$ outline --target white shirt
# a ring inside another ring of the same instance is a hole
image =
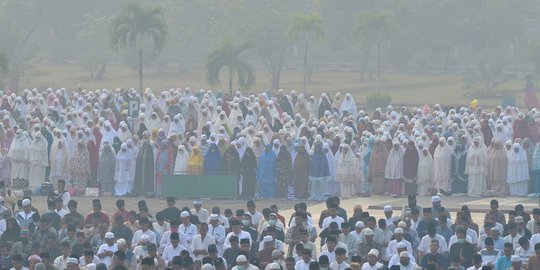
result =
[[[393,255],[389,261],[388,267],[389,266],[391,266],[400,264],[400,258],[398,254],[394,255]],[[409,254],[409,258],[411,263],[416,263],[416,261],[413,255],[411,254]]]
[[[350,267],[349,263],[348,265],[345,261],[340,264],[339,264],[336,262],[330,264],[329,267],[330,269],[335,270],[345,270],[345,269]]]
[[[456,234],[452,235],[449,241],[448,248],[449,251],[451,247],[454,243],[458,242],[456,241],[458,240],[456,235],[454,235]],[[467,234],[466,239],[466,241],[472,244],[473,244],[473,243],[470,237]]]
[[[331,264],[335,262],[335,248],[331,253],[330,251],[326,249],[327,250],[323,250],[320,254],[320,256],[325,255],[327,256],[330,263]]]
[[[211,244],[215,244],[215,240],[212,236],[207,233],[204,239],[203,240],[201,234],[196,235],[193,240],[192,246],[192,252],[196,249],[203,249],[207,250],[209,245]],[[196,260],[201,260],[206,256],[204,255],[198,255],[197,257],[196,255]]]
[[[229,227],[229,223],[228,219],[224,216],[223,215],[219,215],[218,218],[219,220],[219,224],[223,226],[224,228],[228,229]],[[210,226],[211,221],[210,223],[210,218],[209,219],[208,217],[207,222]]]
[[[178,244],[176,248],[171,245],[168,246],[164,248],[163,252],[162,257],[164,259],[166,266],[171,260],[172,262],[173,257],[181,255],[180,254],[180,252],[184,251],[182,250],[187,250],[185,247],[179,244]]]
[[[220,225],[219,225],[215,227],[211,225],[208,227],[209,229],[207,234],[212,236],[215,240],[215,244],[218,246],[223,246],[226,236],[227,236],[226,233],[224,226]]]
[[[334,218],[330,216],[324,219],[322,225],[322,230],[329,227],[330,223],[335,222],[337,223],[339,227],[337,228],[341,228],[341,225],[344,221],[343,217],[337,216]]]
[[[397,252],[397,246],[398,242],[395,238],[394,240],[391,240],[388,245],[387,248],[386,254],[387,258],[391,258],[394,255],[398,255]],[[407,246],[407,251],[409,254],[413,254],[412,250],[412,246],[410,242],[404,239],[400,242],[404,242]]]
[[[209,218],[209,213],[207,209],[202,208],[198,211],[195,209],[191,209],[190,211],[192,215],[196,215],[199,219],[200,222],[204,222],[208,220]]]
[[[516,249],[514,255],[517,255],[521,257],[522,264],[528,264],[529,258],[536,255],[535,252],[534,247],[531,245],[530,245],[528,250],[525,250],[520,246]]]
[[[307,263],[303,262],[305,261],[301,259],[297,261],[294,268],[296,270],[309,270],[309,264],[315,260],[311,260],[311,261]]]
[[[501,251],[494,249],[492,253],[491,251],[492,254],[486,254],[488,253],[487,249],[482,249],[479,253],[482,257],[482,266],[485,266],[489,264],[487,263],[491,263],[495,266],[496,266],[497,260],[501,257],[502,253]]]
[[[540,243],[540,234],[538,233],[531,235],[530,244],[530,246],[534,247],[536,243]]]
[[[248,232],[244,231],[242,231],[237,235],[233,232],[231,232],[228,234],[227,235],[223,246],[225,250],[226,249],[231,247],[229,240],[231,236],[235,235],[238,236],[239,241],[239,243],[241,239],[249,239],[250,245],[250,246],[252,245],[252,241],[251,236]]]
[[[69,257],[69,256],[64,259],[62,254],[54,260],[53,265],[56,269],[67,269],[67,260]]]
[[[445,238],[438,234],[436,234],[433,239],[428,235],[426,235],[422,238],[418,247],[418,250],[426,254],[430,253],[430,249],[429,248],[431,240],[438,240],[439,244],[438,253],[443,254],[443,253],[448,251],[448,247],[447,247]]]
[[[69,213],[68,211],[62,208],[63,209],[57,210],[55,208],[55,212],[62,218],[68,213]]]
[[[112,251],[112,253],[116,252],[118,249],[118,248],[115,242],[112,246],[110,246],[105,243],[100,246],[97,252],[97,254],[104,253],[102,252],[108,251]],[[102,258],[101,257],[101,262],[105,264],[108,268],[112,263],[112,256],[107,256]]]
[[[505,237],[504,236],[505,243],[512,243],[514,247],[519,247],[519,240],[522,236],[520,234],[516,234],[516,236],[512,237],[512,235],[510,234]]]
[[[178,231],[183,233],[185,235],[187,244],[186,243],[186,248],[189,250],[191,250],[191,245],[194,237],[198,234],[197,227],[194,225],[190,223],[187,225],[182,224],[178,226]]]
[[[400,266],[400,270],[416,270],[418,267],[419,266],[415,264],[417,263],[410,262],[409,265],[405,266],[404,266],[400,263],[401,264],[397,264]]]
[[[157,241],[156,236],[154,232],[150,230],[148,230],[144,232],[141,230],[137,230],[134,234],[132,239],[131,246],[133,248],[139,244],[140,238],[143,234],[145,234],[149,236],[149,242],[152,243],[157,244]]]
[[[253,213],[248,213],[252,216],[252,220],[251,220],[253,227],[257,228],[260,222],[263,218],[263,216],[260,212],[256,211],[252,214]]]
[[[159,248],[161,255],[163,252],[164,248],[170,245],[171,245],[170,240],[170,236],[172,232],[170,230],[165,232],[164,233],[161,238]],[[182,232],[178,231],[177,233],[179,234],[179,245],[181,245],[185,247],[187,243],[187,241],[186,237]]]
[[[361,269],[362,270],[377,270],[384,265],[379,262],[378,261],[375,265],[371,266],[367,261],[366,263],[364,263]]]

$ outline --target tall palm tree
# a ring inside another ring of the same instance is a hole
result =
[[[289,28],[289,37],[299,43],[303,43],[304,51],[304,58],[303,62],[304,66],[303,91],[305,93],[307,81],[307,74],[308,56],[310,41],[314,38],[321,41],[324,37],[324,24],[321,16],[317,13],[314,12],[310,14],[299,14],[294,17],[291,24]]]
[[[112,19],[111,26],[111,47],[116,50],[121,47],[129,47],[138,49],[139,57],[139,85],[141,92],[143,89],[143,48],[145,37],[150,37],[153,43],[154,49],[160,50],[164,44],[167,33],[167,27],[163,12],[160,7],[153,7],[146,10],[142,5],[135,3],[128,3],[124,8],[122,13]]]
[[[361,42],[366,50],[369,51],[372,45],[376,44],[377,78],[377,87],[380,88],[380,78],[381,74],[380,63],[380,55],[381,45],[389,43],[396,29],[396,22],[394,14],[388,10],[383,10],[374,13],[372,12],[365,12],[360,15],[358,24],[354,30],[354,37]],[[368,58],[368,55],[364,56]]]
[[[229,74],[228,80],[229,94],[232,98],[232,86],[235,75],[241,88],[246,89],[255,84],[255,75],[253,67],[251,65],[239,58],[244,51],[251,48],[250,44],[246,42],[236,45],[232,44],[228,41],[223,43],[220,47],[210,51],[206,58],[206,64],[205,62],[207,82],[211,85],[217,85],[221,83],[219,78],[220,72],[223,67],[227,67]]]
[[[0,53],[0,74],[3,76],[7,75],[9,72],[9,61],[5,53],[1,52]]]

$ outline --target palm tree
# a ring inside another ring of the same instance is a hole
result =
[[[303,91],[305,94],[307,79],[307,68],[308,54],[310,42],[311,38],[316,38],[318,40],[322,40],[324,37],[324,26],[322,18],[319,14],[314,12],[314,13],[303,15],[305,14],[299,14],[294,17],[291,24],[289,28],[289,34],[290,38],[300,43],[304,42],[303,43],[304,51],[304,58],[303,62],[304,66]]]
[[[3,76],[7,75],[9,72],[9,61],[5,53],[1,52],[0,53],[0,74]]]
[[[138,49],[139,55],[139,85],[141,92],[143,87],[143,48],[145,37],[150,37],[156,50],[160,50],[164,44],[167,33],[167,27],[163,12],[160,7],[154,7],[146,9],[139,4],[133,3],[128,3],[121,14],[113,18],[111,24],[111,33],[112,49],[117,50],[121,47],[129,47]]]
[[[230,42],[226,41],[220,47],[210,51],[206,58],[205,68],[206,66],[206,77],[209,84],[213,86],[221,83],[219,78],[220,72],[223,67],[227,67],[229,74],[228,87],[229,85],[229,94],[232,98],[232,86],[235,75],[241,88],[246,89],[255,84],[255,75],[253,67],[251,65],[239,58],[240,54],[251,48],[250,44],[246,42],[236,45],[231,44]]]
[[[354,30],[354,37],[360,41],[363,45],[364,49],[368,52],[373,44],[376,44],[377,69],[377,87],[380,88],[380,78],[381,74],[380,63],[380,55],[381,45],[383,44],[389,43],[392,36],[395,32],[396,26],[396,22],[394,14],[388,10],[381,10],[381,11],[374,13],[367,12],[360,15],[358,24]],[[365,61],[367,61],[368,54],[365,54]],[[365,62],[366,66],[367,62]]]

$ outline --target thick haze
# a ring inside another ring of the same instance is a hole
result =
[[[47,64],[75,64],[88,69],[92,76],[107,75],[103,66],[123,64],[137,70],[138,60],[137,49],[129,47],[113,50],[111,44],[111,20],[120,13],[128,2],[141,3],[146,10],[156,6],[162,7],[167,33],[162,50],[155,50],[151,39],[146,37],[144,47],[144,66],[174,72],[197,69],[204,72],[206,58],[210,51],[227,41],[234,44],[248,42],[251,46],[241,57],[255,67],[257,74],[274,72],[276,77],[283,66],[303,70],[305,35],[295,35],[291,29],[298,15],[320,17],[324,31],[318,37],[315,31],[308,31],[309,49],[308,70],[339,70],[377,73],[377,58],[381,70],[428,73],[466,73],[468,68],[478,69],[479,76],[499,68],[518,77],[527,74],[537,74],[540,70],[540,33],[538,19],[539,1],[525,0],[404,1],[314,0],[310,1],[294,0],[177,0],[143,1],[106,0],[0,0],[0,51],[4,54],[9,70],[0,70],[6,86],[11,84],[32,65]],[[225,89],[227,82],[221,82]]]

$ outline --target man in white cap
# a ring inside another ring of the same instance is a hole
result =
[[[157,239],[155,233],[152,231],[148,229],[151,224],[148,218],[140,218],[139,221],[140,229],[135,232],[132,239],[131,243],[131,247],[133,248],[138,245],[139,241],[141,240],[143,235],[145,235],[148,237],[148,241],[155,244],[157,243]]]
[[[262,242],[259,248],[259,250],[257,254],[257,258],[260,260],[260,264],[261,268],[265,268],[268,264],[272,263],[272,252],[276,249],[274,244],[274,240],[271,235],[266,235],[268,236],[263,237]]]
[[[375,241],[374,240],[374,231],[369,228],[365,228],[363,232],[364,237],[364,241],[360,242],[358,248],[358,255],[364,258],[366,258],[367,257],[369,252],[374,249],[378,251],[377,257],[384,257],[382,251],[383,253],[384,249],[383,246]]]
[[[250,264],[247,259],[246,256],[242,255],[239,255],[236,259],[236,266],[232,267],[232,270],[260,270],[255,266]]]
[[[400,266],[400,270],[414,270],[418,269],[418,265],[414,262],[411,261],[411,257],[412,258],[407,251],[402,251],[399,255],[399,264],[396,264]]]
[[[76,258],[71,257],[67,259],[66,268],[68,270],[79,270],[79,260]]]
[[[190,218],[190,213],[184,210],[181,214],[181,223],[178,228],[178,231],[182,232],[185,235],[186,239],[186,248],[191,251],[191,245],[195,236],[199,233],[196,226],[190,222],[191,216]]]
[[[362,232],[363,231],[365,226],[363,222],[361,221],[357,221],[355,224],[354,232],[353,230],[350,234],[351,235],[360,243],[363,240],[361,236]]]
[[[520,256],[518,255],[512,255],[511,260],[511,265],[512,265],[511,269],[514,270],[524,270],[526,269],[522,267],[522,260]]]
[[[393,219],[392,214],[393,216],[393,210],[392,206],[388,205],[385,205],[384,208],[384,213],[387,226],[391,226],[393,223]]]
[[[282,269],[280,265],[281,264],[275,263],[271,263],[267,265],[265,269],[266,270],[280,270]]]
[[[386,257],[388,261],[392,256],[397,255],[399,254],[397,249],[399,243],[404,243],[401,245],[405,245],[406,250],[410,253],[412,254],[412,247],[411,243],[403,238],[403,236],[404,232],[402,228],[396,228],[394,231],[394,239],[390,241],[387,247],[386,253]]]
[[[383,266],[383,264],[379,262],[379,251],[376,249],[372,249],[368,252],[367,257],[367,262],[363,264],[362,268],[360,269],[365,270],[377,270]]]
[[[35,213],[32,208],[31,201],[29,198],[26,198],[22,200],[22,204],[23,210],[17,212],[16,217],[17,222],[18,222],[21,229],[28,229],[29,226],[32,222],[32,218]]]
[[[433,213],[439,213],[438,209],[442,207],[441,200],[440,196],[436,195],[437,196],[433,196],[432,199]],[[450,220],[451,220],[451,216],[449,210],[446,208],[444,208],[446,217]]]
[[[101,260],[101,262],[105,264],[108,268],[112,263],[112,257],[114,254],[118,249],[117,245],[115,242],[114,234],[111,232],[107,232],[105,235],[105,243],[104,243],[98,248],[97,255]]]
[[[202,201],[199,199],[195,199],[197,200],[193,200],[193,202],[194,208],[190,210],[191,214],[197,216],[201,222],[203,222],[207,221],[209,217],[209,213],[207,209],[202,208]]]
[[[405,251],[407,251],[407,246],[405,243],[401,242],[397,244],[397,251],[390,259],[388,264],[389,266],[398,265],[400,261],[400,254]],[[410,262],[416,262],[416,260],[413,255],[412,253],[407,253],[410,257]]]
[[[223,247],[225,240],[227,234],[226,233],[224,226],[220,224],[219,214],[211,214],[209,220],[210,226],[208,226],[208,234],[212,236],[214,238],[216,246],[218,250],[218,255],[221,256],[223,255]]]

